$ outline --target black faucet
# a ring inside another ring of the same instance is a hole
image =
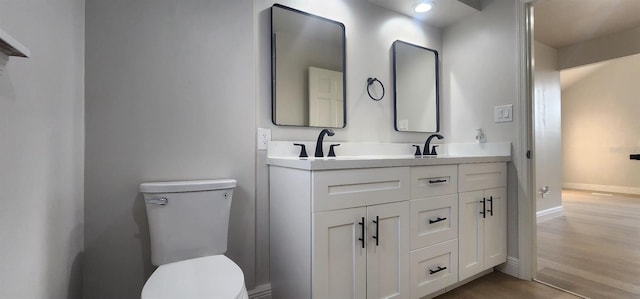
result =
[[[325,135],[332,136],[335,134],[333,130],[329,129],[323,129],[320,133],[317,140],[314,157],[324,157],[323,150],[323,140]]]
[[[435,137],[440,140],[444,138],[442,135],[438,134],[433,134],[427,138],[424,146],[423,153],[424,156],[430,156],[437,155],[436,151],[435,153],[435,147],[431,152],[430,149],[431,148],[430,146],[431,140]]]

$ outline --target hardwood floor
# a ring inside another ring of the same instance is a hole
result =
[[[564,216],[552,219],[538,224],[538,270],[537,279],[591,298],[640,298],[640,197],[616,195],[611,196],[595,195],[590,192],[565,190],[563,196]]]
[[[539,283],[521,280],[500,272],[494,272],[470,282],[435,298],[440,299],[452,299],[456,298],[463,299],[528,299],[576,299],[577,297]]]

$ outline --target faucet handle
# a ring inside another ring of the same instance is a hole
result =
[[[440,145],[433,145],[432,148],[430,155],[437,155],[437,153],[436,148]]]
[[[328,157],[336,157],[335,150],[334,152],[334,147],[339,146],[341,145],[339,144],[331,144],[330,147],[328,155]]]
[[[294,143],[294,146],[300,146],[301,148],[300,155],[299,153],[299,158],[307,158],[308,156],[306,150],[306,146],[304,144]]]
[[[422,154],[420,149],[420,145],[411,145],[416,148],[416,150],[414,154],[415,157],[420,157]]]

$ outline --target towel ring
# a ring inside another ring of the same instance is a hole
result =
[[[375,101],[379,101],[384,97],[385,93],[385,88],[382,82],[376,78],[371,78],[371,77],[367,79],[367,92],[370,98],[374,100]],[[372,85],[376,82],[378,82],[380,85],[382,89],[382,95],[378,98],[376,98],[371,94],[370,89],[371,85]]]

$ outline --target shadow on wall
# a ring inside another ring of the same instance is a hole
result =
[[[9,73],[9,72],[0,65],[0,100],[10,100],[14,102],[16,101],[15,87],[14,89]]]
[[[70,271],[70,276],[68,280],[69,281],[68,286],[68,294],[67,298],[82,298],[83,272],[83,262],[84,254],[82,253],[78,253],[73,260]]]
[[[144,282],[151,276],[156,267],[151,264],[150,239],[150,235],[146,210],[142,193],[138,192],[132,207],[132,216],[138,227],[138,232],[134,234],[134,238],[139,240],[143,265],[142,266],[144,273]]]

